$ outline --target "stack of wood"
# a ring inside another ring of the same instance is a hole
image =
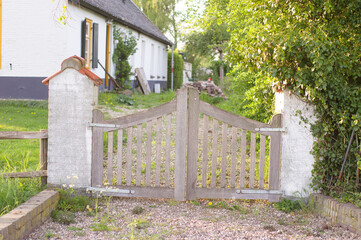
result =
[[[212,80],[207,80],[209,81],[201,81],[190,83],[185,84],[185,86],[191,86],[198,89],[200,92],[205,91],[207,92],[207,94],[213,97],[221,97],[225,99],[227,99],[225,95],[222,91],[220,87],[216,86]]]

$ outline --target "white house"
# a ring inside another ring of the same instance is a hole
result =
[[[143,67],[151,89],[154,89],[154,84],[160,84],[161,88],[165,88],[167,77],[167,47],[172,44],[150,20],[143,14],[131,0],[62,0],[58,3],[50,0],[38,0],[34,1],[24,0],[0,0],[0,41],[0,98],[47,99],[48,89],[41,81],[58,70],[62,60],[74,55],[83,57],[86,61],[87,68],[105,80],[100,89],[111,89],[111,83],[98,61],[114,76],[114,65],[112,61],[112,54],[115,44],[113,40],[113,31],[116,25],[126,32],[131,32],[137,39],[137,51],[129,60],[133,69]],[[68,16],[65,25],[58,21],[59,14],[63,11],[64,3],[67,7],[64,13]]]

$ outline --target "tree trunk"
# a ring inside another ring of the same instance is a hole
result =
[[[220,84],[218,85],[222,86],[224,77],[224,73],[223,58],[223,52],[221,48],[219,51],[220,55],[220,59],[221,63],[219,71],[220,71]]]

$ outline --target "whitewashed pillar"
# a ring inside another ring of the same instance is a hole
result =
[[[75,188],[79,188],[86,187],[91,185],[91,168],[92,146],[92,129],[88,127],[88,123],[92,121],[92,111],[96,107],[98,99],[98,86],[103,82],[100,78],[85,68],[85,63],[84,59],[75,56],[64,60],[61,66],[61,71],[44,80],[43,83],[48,84],[49,88],[48,139],[48,185],[53,186],[58,186],[64,184],[68,185],[73,184]]]
[[[311,152],[314,140],[310,128],[310,123],[315,121],[314,111],[313,107],[299,98],[299,97],[288,91],[276,92],[275,99],[275,107],[276,113],[283,113],[282,126],[287,130],[282,135],[281,169],[280,180],[280,187],[286,196],[297,196],[300,192],[303,197],[307,197],[311,192],[310,184],[311,182],[311,172],[313,168],[314,159],[310,152]]]

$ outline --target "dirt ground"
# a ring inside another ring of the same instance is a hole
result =
[[[113,198],[109,198],[101,201],[99,213],[95,216],[92,208],[92,214],[88,211],[77,213],[76,222],[69,225],[60,224],[50,219],[28,236],[27,240],[44,239],[361,239],[361,236],[354,233],[340,226],[332,224],[325,218],[310,214],[303,211],[289,214],[276,210],[271,203],[264,201],[211,201],[207,200],[188,202],[176,202],[172,200],[160,200]]]

